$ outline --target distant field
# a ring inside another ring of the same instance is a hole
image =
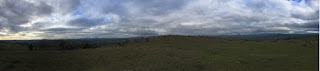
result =
[[[319,67],[318,63],[318,37],[312,37],[284,40],[249,41],[230,39],[207,37],[198,37],[176,36],[160,36],[130,41],[122,46],[116,45],[107,45],[100,48],[90,49],[66,50],[35,50],[31,51],[27,50],[0,50],[0,71],[130,71],[203,71],[318,71]],[[1,46],[12,46],[13,49],[21,46],[17,45],[13,46],[9,44],[0,44]],[[9,48],[11,47],[4,47]]]

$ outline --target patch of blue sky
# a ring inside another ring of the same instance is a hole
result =
[[[81,14],[83,13],[81,11],[77,10],[73,12],[72,11],[72,16],[82,15]]]
[[[287,0],[291,2],[291,5],[296,6],[300,6],[300,3],[302,0],[297,1],[299,0]]]
[[[51,17],[50,21],[57,21],[61,19],[55,16],[54,16],[52,17]]]
[[[299,3],[303,0],[287,0],[289,1],[298,2]]]
[[[55,22],[60,21],[60,18],[59,18],[55,16],[52,16],[48,18],[41,20],[44,21]]]
[[[291,1],[291,5],[298,7],[307,8],[311,7],[309,3],[310,3],[310,0],[303,0],[305,1],[301,0],[293,0],[295,1]],[[303,3],[303,4],[302,5],[302,3]]]
[[[79,7],[74,11],[73,11],[71,15],[74,16],[76,16],[84,14],[86,12],[86,8],[87,4],[85,3],[81,3]]]
[[[113,22],[113,19],[110,17],[106,16],[104,20],[105,23],[109,23]]]

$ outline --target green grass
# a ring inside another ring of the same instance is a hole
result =
[[[199,37],[193,37],[171,36],[167,37],[161,36],[157,37],[149,38],[148,43],[145,39],[128,42],[125,46],[118,46],[112,45],[94,49],[70,50],[36,50],[32,51],[24,50],[0,50],[0,71],[122,71],[126,70],[137,71],[318,71],[318,38],[310,38],[286,40],[270,41],[247,41],[217,38]]]

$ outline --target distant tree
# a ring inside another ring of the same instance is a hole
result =
[[[127,39],[126,38],[125,43],[128,43],[130,41]]]
[[[144,39],[147,41],[145,42],[149,42],[149,38]]]
[[[59,45],[60,49],[65,49],[66,44],[65,41],[61,40],[63,41],[60,41]]]
[[[86,49],[91,48],[89,44],[87,43],[81,48]]]
[[[67,45],[66,46],[64,49],[68,50],[72,50],[75,49],[75,46],[70,43]]]
[[[116,44],[119,46],[121,46],[121,43],[119,42]]]
[[[100,46],[98,45],[100,44],[94,43],[93,44],[92,43],[90,47],[92,48],[96,48]]]
[[[270,42],[278,42],[278,40],[273,40]]]
[[[28,46],[29,50],[33,50],[33,48],[34,48],[32,44],[31,44]]]
[[[39,48],[45,48],[49,47],[48,40],[44,39],[42,40],[41,40],[38,42]]]
[[[117,43],[118,46],[124,46],[124,43],[122,42]]]

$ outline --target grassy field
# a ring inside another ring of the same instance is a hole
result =
[[[231,39],[227,39],[207,37],[197,37],[175,36],[159,36],[150,38],[132,41],[128,42],[123,46],[111,45],[100,48],[90,49],[68,50],[35,50],[31,51],[27,50],[0,50],[0,71],[318,71],[318,37],[301,38],[299,39],[263,41],[248,41]]]

